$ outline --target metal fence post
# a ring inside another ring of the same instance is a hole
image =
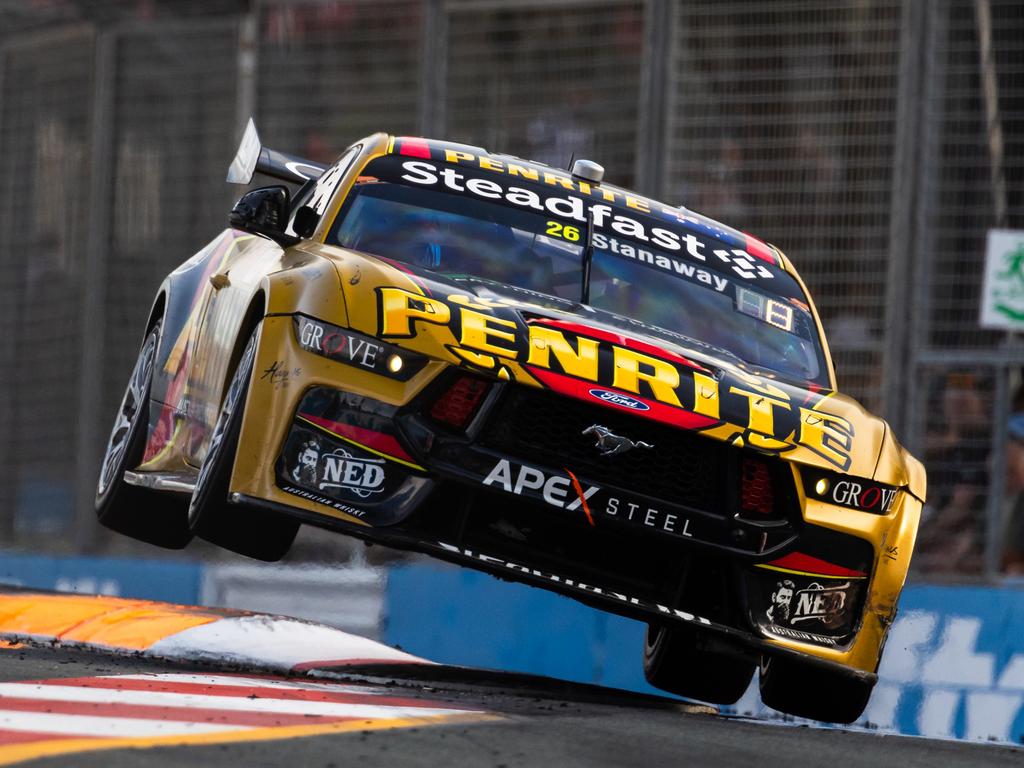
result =
[[[0,491],[0,540],[7,544],[13,543],[15,534],[15,516],[17,500],[16,482],[8,481]],[[4,139],[8,137],[4,127],[5,89],[7,84],[5,77],[9,64],[10,48],[7,44],[0,46],[0,152],[10,151]],[[16,404],[14,397],[6,396],[0,402],[0,434],[9,436],[13,433]],[[13,216],[6,220],[0,216],[0,264],[6,268],[9,256],[3,252],[12,241]],[[15,364],[16,356],[14,334],[7,334],[0,342],[0,365],[9,366]],[[13,440],[7,438],[0,449],[0,458],[14,477],[17,466],[16,447]],[[7,199],[16,199],[14,193],[16,184],[14,178],[0,179],[0,193]],[[5,326],[17,322],[17,306],[4,306],[0,321]]]
[[[14,483],[7,482],[0,491],[0,541],[7,543],[14,542],[14,519],[16,500]],[[0,45],[0,158],[7,149],[4,140],[7,134],[4,130],[4,111],[5,75],[8,64],[9,49],[7,45]],[[12,415],[16,405],[9,396],[0,400],[0,434],[8,435],[12,433]],[[10,222],[0,217],[0,265],[7,263],[4,250],[10,238]],[[13,339],[9,336],[0,342],[0,364],[9,365],[14,361]],[[11,455],[14,451],[13,442],[8,438],[0,449],[0,457],[9,468],[13,468],[15,464]],[[5,180],[0,178],[0,192],[7,196],[9,187],[13,186],[13,179]],[[3,320],[10,316],[11,310],[5,307]]]
[[[94,511],[94,499],[105,426],[112,414],[99,412],[97,404],[102,401],[103,372],[105,363],[104,340],[108,250],[113,196],[111,188],[114,132],[113,113],[116,70],[116,33],[109,30],[97,31],[95,42],[94,110],[92,118],[90,156],[91,161],[89,230],[83,270],[81,333],[85,342],[81,350],[78,413],[79,418],[75,491],[75,540],[79,551],[88,551],[96,547],[97,524]]]
[[[940,168],[937,160],[941,151],[946,70],[947,63],[942,54],[942,44],[948,33],[947,23],[948,7],[943,3],[927,4],[921,22],[923,32],[919,45],[923,52],[918,127],[913,138],[918,145],[919,161],[914,170],[916,178],[916,202],[909,221],[910,242],[907,247],[913,253],[909,272],[899,278],[908,281],[906,321],[905,375],[900,378],[897,400],[892,403],[893,408],[903,407],[903,440],[911,450],[920,451],[923,447],[924,412],[927,396],[917,387],[922,359],[928,357],[931,301],[930,289],[934,278],[932,257],[935,235],[931,222],[937,207]],[[909,0],[909,6],[920,5],[913,0]]]
[[[985,112],[987,141],[990,159],[990,174],[994,208],[994,219],[996,227],[1004,227],[1006,223],[1007,209],[1007,191],[1004,166],[1004,142],[1002,120],[1000,113],[997,68],[993,46],[992,9],[989,0],[974,0],[979,53],[981,92]]]
[[[909,427],[906,410],[902,406],[907,396],[906,388],[913,356],[909,354],[910,313],[914,311],[912,282],[908,277],[913,273],[915,265],[914,236],[922,142],[920,120],[925,48],[925,7],[915,0],[904,0],[901,13],[902,20],[896,126],[893,156],[893,175],[889,235],[883,357],[883,413],[898,435],[905,435]]]
[[[666,124],[673,35],[674,5],[670,0],[648,0],[645,8],[644,31],[644,54],[641,60],[640,85],[638,103],[636,163],[636,186],[640,190],[658,197],[664,190],[664,155],[666,143]]]
[[[421,75],[419,84],[417,125],[422,135],[435,137],[443,135],[445,131],[445,99],[446,75],[448,56],[448,20],[444,0],[425,0],[423,11],[424,15],[421,46]]]
[[[236,129],[240,138],[248,119],[256,115],[258,86],[257,80],[259,63],[258,32],[257,19],[255,11],[251,11],[240,18],[238,32],[237,88],[236,103]]]
[[[1009,372],[1007,364],[1000,364],[995,367],[995,383],[992,416],[991,452],[989,464],[990,470],[986,510],[984,550],[984,575],[990,579],[994,579],[1000,569],[1001,542],[1000,531],[1002,527],[1003,508],[1003,498],[1005,493],[1007,424],[1010,416],[1010,399],[1008,382]]]

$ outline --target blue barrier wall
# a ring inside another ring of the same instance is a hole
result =
[[[24,554],[0,554],[0,582],[16,586],[90,594],[98,594],[192,604],[199,600],[202,569],[198,563],[164,562],[157,560],[121,558],[58,557]]]
[[[506,583],[477,572],[431,565],[393,567],[386,592],[384,641],[435,661],[540,674],[646,692],[656,692],[643,678],[641,662],[644,628],[641,623],[605,614],[542,590]],[[1024,742],[1024,589],[909,585],[903,594],[900,616],[890,636],[878,683],[862,724],[910,735]],[[761,715],[770,713],[759,701],[755,682],[734,709],[741,713]]]
[[[539,589],[513,584],[474,571],[429,565],[393,567],[389,572],[385,601],[384,641],[437,662],[532,673],[647,692],[657,692],[645,682],[640,664],[643,648],[644,626],[637,622],[597,611],[572,600]]]
[[[1024,590],[1017,588],[987,588],[913,585],[907,588],[901,603],[901,614],[892,631],[879,675],[880,679],[867,713],[874,723],[910,734],[977,739],[990,739],[1024,744]]]

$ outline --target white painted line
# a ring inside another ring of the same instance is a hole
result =
[[[370,695],[394,694],[384,689],[366,686],[346,685],[328,682],[321,683],[297,680],[275,680],[250,677],[235,677],[227,675],[207,675],[176,673],[160,673],[156,674],[133,674],[100,676],[105,679],[116,679],[146,681],[156,683],[181,683],[217,686],[232,686],[274,688],[288,690],[307,690],[335,693]]]
[[[211,733],[229,731],[249,730],[249,726],[219,725],[196,722],[59,714],[24,711],[11,711],[0,709],[0,730],[36,732],[68,736],[124,738]]]
[[[0,708],[5,697],[40,700],[161,706],[188,708],[203,708],[230,711],[255,712],[377,719],[386,719],[464,714],[467,710],[314,701],[180,693],[80,687],[69,685],[50,684],[0,683]]]

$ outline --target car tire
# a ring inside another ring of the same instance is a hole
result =
[[[723,654],[699,649],[696,633],[684,629],[648,625],[645,639],[644,671],[647,681],[657,688],[688,698],[716,704],[732,704],[739,700],[749,686],[755,670],[754,662]]]
[[[873,687],[872,683],[778,656],[765,656],[761,661],[759,686],[762,699],[767,706],[788,714],[820,721],[847,724],[852,723],[861,717],[868,703]]]
[[[162,326],[159,320],[151,327],[144,340],[116,416],[103,458],[97,485],[95,504],[98,520],[104,527],[140,540],[169,549],[183,549],[192,539],[187,523],[187,503],[181,496],[130,485],[124,481],[125,472],[141,463],[147,439],[152,379]]]
[[[260,329],[258,324],[249,336],[227,389],[209,447],[199,472],[188,510],[188,525],[193,534],[224,548],[255,559],[271,562],[279,561],[288,552],[300,526],[297,521],[260,510],[229,503],[228,496],[230,481],[239,440],[246,400],[252,376]]]

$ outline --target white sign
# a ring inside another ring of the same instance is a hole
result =
[[[1024,331],[1024,230],[989,230],[987,239],[986,260],[980,319],[980,326],[988,328],[997,328],[1014,331]]]

